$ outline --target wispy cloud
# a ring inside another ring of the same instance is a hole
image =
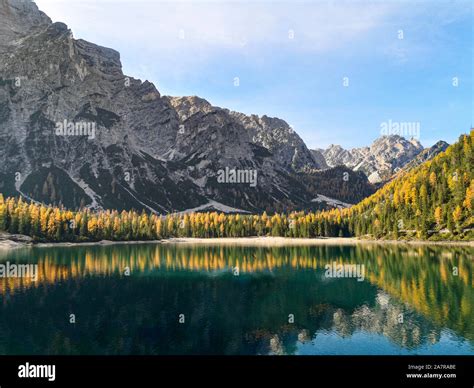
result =
[[[219,54],[222,50],[246,50],[250,52],[274,48],[287,44],[291,49],[318,52],[337,49],[360,38],[383,22],[398,6],[392,2],[371,2],[362,4],[347,2],[317,2],[313,3],[287,2],[250,2],[246,1],[218,2],[200,2],[128,1],[112,0],[96,2],[49,0],[37,0],[37,4],[49,14],[54,20],[68,23],[78,37],[93,38],[108,42],[119,37],[123,45],[128,44],[151,53],[156,53],[167,59],[171,57],[184,61],[188,58],[204,60]]]
[[[315,145],[339,142],[361,145],[376,137],[367,128],[375,128],[381,117],[418,117],[421,111],[428,128],[432,121],[453,128],[462,124],[453,124],[453,114],[441,109],[450,98],[463,104],[455,117],[463,117],[467,99],[471,108],[472,59],[472,40],[468,26],[472,25],[472,0],[426,1],[391,0],[347,1],[271,1],[253,0],[233,1],[73,0],[37,0],[37,5],[55,21],[65,22],[73,30],[75,37],[113,48],[121,53],[125,74],[154,82],[162,93],[175,95],[196,94],[208,99],[214,104],[245,112],[279,116],[294,124],[297,131]],[[453,88],[449,81],[455,75],[462,80],[460,88]],[[342,87],[342,79],[350,76],[350,87]],[[240,87],[233,87],[234,76],[241,77]],[[424,109],[427,101],[438,108]],[[397,33],[403,29],[404,39],[398,39]]]

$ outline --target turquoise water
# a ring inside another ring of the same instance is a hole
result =
[[[474,354],[474,330],[473,249],[435,246],[411,247],[381,245],[292,247],[277,248],[155,244],[30,248],[0,252],[0,263],[38,264],[38,277],[35,282],[28,278],[0,278],[0,354],[251,354]],[[364,277],[327,277],[326,266],[357,263],[364,271]]]

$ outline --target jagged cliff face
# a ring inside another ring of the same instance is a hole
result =
[[[275,161],[283,168],[293,171],[299,171],[307,168],[314,169],[322,169],[326,167],[326,164],[314,157],[303,141],[295,131],[285,121],[278,118],[271,118],[266,116],[260,117],[255,115],[247,116],[241,113],[231,111],[231,115],[236,121],[241,123],[248,132],[253,142],[269,150],[274,156]]]
[[[192,152],[192,148],[201,143],[201,147],[208,147],[212,144],[217,144],[218,154],[241,158],[253,153],[253,150],[268,151],[272,156],[271,161],[274,166],[289,173],[297,172],[306,168],[319,169],[326,167],[325,163],[320,164],[312,154],[298,134],[283,120],[265,116],[261,117],[254,115],[249,116],[238,112],[232,112],[227,109],[215,107],[205,100],[196,96],[192,97],[166,97],[177,112],[182,125],[178,142],[175,149],[177,153],[173,158],[184,157]],[[200,135],[205,131],[210,132],[212,143],[208,142],[206,137]],[[218,132],[208,131],[214,127]],[[233,148],[236,142],[240,149]],[[193,138],[193,134],[199,134]]]
[[[323,170],[328,169],[329,167],[327,164],[326,159],[323,154],[323,150],[321,149],[317,149],[313,150],[310,150],[311,154],[312,154],[313,158],[319,167]]]
[[[44,13],[40,12],[34,3],[26,1],[18,1],[0,0],[0,52],[6,51],[6,48],[18,40],[30,34],[40,31],[48,25],[51,24],[51,20]]]
[[[294,180],[289,173],[306,166],[317,168],[317,164],[302,141],[284,121],[265,117],[247,116],[212,106],[204,100],[194,97],[174,98],[161,96],[153,84],[128,77],[123,74],[119,55],[116,51],[73,38],[71,31],[63,23],[54,23],[32,3],[18,0],[1,0],[0,49],[3,53],[0,62],[0,190],[8,195],[23,195],[32,199],[74,207],[85,205],[96,207],[125,209],[134,208],[164,212],[194,208],[215,201],[244,210],[282,209],[305,205],[312,197],[303,184]],[[225,169],[244,173],[237,181],[228,174],[221,179]]]
[[[186,173],[195,184],[200,187],[207,198],[241,209],[253,210],[290,208],[294,206],[303,206],[311,199],[311,195],[303,184],[291,177],[292,167],[277,157],[275,151],[256,142],[252,132],[228,110],[213,106],[205,100],[198,97],[165,97],[178,114],[179,126],[177,138],[164,157],[182,163],[186,169]],[[219,182],[219,174],[225,169],[255,174],[256,184],[249,183],[233,184]]]
[[[432,159],[436,156],[442,152],[446,151],[449,146],[449,144],[444,141],[439,141],[429,148],[426,148],[408,163],[403,166],[400,170],[397,170],[395,176],[399,174],[410,170],[414,168],[419,166],[425,162]]]
[[[397,135],[392,135],[388,136],[383,136],[375,140],[370,147],[355,148],[350,150],[347,150],[338,145],[331,145],[328,149],[321,151],[329,167],[333,167],[340,165],[346,166],[356,171],[362,171],[367,175],[370,182],[377,183],[387,179],[412,160],[424,150],[423,146],[415,139],[409,140]]]
[[[7,45],[8,55],[3,55],[0,64],[0,103],[2,115],[0,119],[2,182],[7,192],[18,192],[30,197],[73,206],[84,204],[121,208],[122,203],[137,207],[162,210],[199,203],[199,196],[193,197],[186,192],[170,201],[170,194],[179,192],[191,183],[168,177],[166,163],[160,160],[160,155],[166,153],[166,142],[175,139],[178,120],[176,113],[150,83],[127,78],[122,74],[119,54],[113,50],[100,47],[82,40],[75,40],[65,24],[52,23],[31,4],[25,8],[29,19],[34,28],[11,15],[16,15],[16,6],[24,3],[16,0],[2,3],[2,15],[17,32],[7,37],[19,37]],[[74,131],[58,135],[57,128],[59,122],[94,131]]]
[[[400,168],[422,151],[421,145],[398,137],[380,138],[370,147],[347,151],[335,145],[326,150],[309,150],[295,131],[282,119],[243,114],[216,107],[200,97],[162,97],[153,84],[123,75],[119,53],[73,37],[65,23],[54,23],[31,2],[23,0],[0,0],[0,192],[8,196],[22,196],[34,200],[74,208],[81,207],[148,210],[163,213],[191,209],[235,211],[283,211],[315,207],[311,201],[321,193],[314,183],[320,181],[314,174],[341,164],[362,172],[377,182],[379,172]],[[347,191],[343,178],[334,180],[334,196],[324,190],[324,195],[338,199],[338,194]],[[354,187],[361,187],[364,193],[372,191],[365,178],[357,175]],[[324,176],[339,176],[341,172],[335,169]]]

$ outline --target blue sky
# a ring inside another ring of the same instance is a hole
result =
[[[199,95],[215,105],[246,113],[279,117],[289,122],[311,148],[323,148],[331,144],[340,144],[347,148],[368,145],[381,134],[381,125],[387,121],[419,124],[421,144],[428,146],[441,139],[452,143],[474,123],[473,86],[473,56],[474,26],[472,1],[295,1],[176,1],[172,2],[116,0],[36,0],[37,5],[54,20],[67,23],[76,37],[119,50],[126,75],[153,82],[163,95]]]

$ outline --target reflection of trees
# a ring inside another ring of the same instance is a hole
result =
[[[1,280],[0,353],[128,354],[132,353],[189,354],[201,353],[240,354],[294,353],[298,342],[308,341],[320,330],[333,330],[342,336],[348,336],[359,330],[382,334],[400,346],[412,348],[438,340],[441,327],[447,326],[466,338],[473,339],[472,307],[473,303],[471,251],[464,249],[423,248],[419,249],[379,246],[338,247],[334,246],[272,248],[165,246],[161,245],[118,246],[36,249],[32,259],[31,250],[9,254],[8,260],[22,262],[33,260],[39,264],[39,280],[35,283],[19,279]],[[368,282],[358,282],[353,279],[324,279],[324,264],[333,262],[365,264]],[[66,321],[70,311],[76,314],[78,323],[74,326]],[[176,324],[179,313],[186,314],[186,325]],[[459,268],[459,277],[451,276],[450,268],[455,265]],[[231,267],[239,267],[241,276],[233,277]],[[288,314],[295,314],[295,324],[287,323]],[[130,267],[132,276],[122,276],[125,267]],[[397,318],[402,312],[405,323],[397,324]],[[375,284],[387,292],[378,292],[370,283]]]
[[[8,300],[4,297],[0,317],[0,332],[6,336],[0,343],[0,353],[128,354],[133,353],[144,354],[244,354],[269,353],[271,333],[278,333],[287,353],[294,352],[297,336],[295,329],[299,331],[304,327],[312,334],[327,320],[324,309],[310,310],[311,305],[335,306],[349,310],[367,300],[374,300],[376,290],[368,284],[359,285],[351,279],[326,285],[316,279],[313,271],[296,271],[296,276],[283,274],[279,276],[264,275],[256,277],[246,275],[236,278],[230,274],[212,277],[198,273],[176,274],[165,273],[157,277],[138,277],[122,278],[85,276],[81,279],[69,278],[53,286],[43,284],[15,294]],[[77,317],[76,325],[68,324],[68,316],[72,311]],[[295,315],[297,324],[289,325],[287,319],[289,313]],[[332,297],[339,292],[350,295],[346,300]],[[178,316],[182,312],[186,317],[185,325],[178,324]]]
[[[394,297],[408,304],[413,308],[440,326],[446,326],[474,342],[474,282],[473,275],[474,263],[472,259],[474,252],[473,248],[444,248],[422,247],[417,249],[398,246],[394,247],[374,247],[368,250],[358,246],[351,259],[357,257],[359,261],[366,264],[369,280],[383,289]],[[452,273],[455,266],[459,271],[457,277]]]

